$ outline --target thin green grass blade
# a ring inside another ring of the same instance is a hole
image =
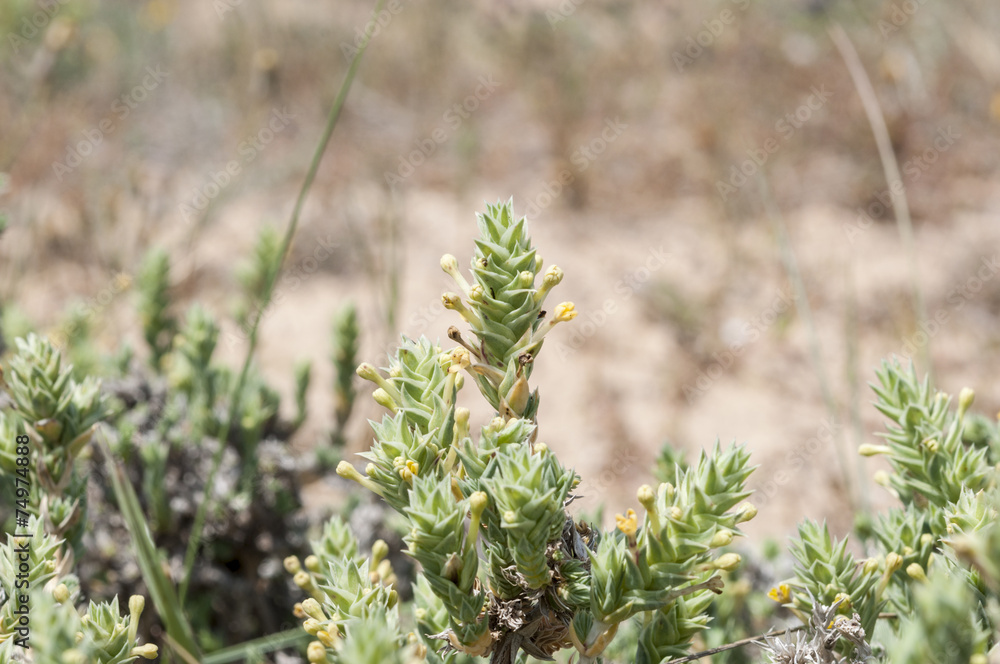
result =
[[[346,98],[371,36],[366,31],[366,36],[353,58],[330,113],[324,132],[318,144],[305,179],[296,201],[284,235],[278,264],[271,273],[259,307],[262,312],[270,304],[276,282],[291,245],[305,200],[317,173],[322,158],[341,113]],[[179,595],[182,604],[185,599],[196,555],[200,545],[202,532],[212,498],[214,480],[221,463],[229,433],[236,418],[256,344],[261,316],[256,316],[249,335],[247,352],[231,398],[227,418],[219,437],[220,445],[214,457],[205,488],[205,497],[197,511],[184,561],[184,570]],[[385,1],[378,0],[373,15],[377,16]]]
[[[227,664],[247,659],[255,655],[263,655],[281,649],[306,643],[312,637],[301,628],[296,628],[277,633],[220,650],[205,656],[202,660],[202,664]]]
[[[100,442],[119,507],[132,541],[141,572],[157,611],[165,626],[169,644],[185,662],[200,661],[201,654],[193,635],[193,631],[184,613],[175,588],[164,572],[160,564],[160,558],[136,494],[121,465],[115,461],[107,444],[101,437]]]

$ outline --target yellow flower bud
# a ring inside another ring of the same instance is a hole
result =
[[[314,555],[310,555],[305,558],[304,563],[305,567],[310,571],[315,573],[319,572],[321,568],[321,564],[319,558]]]
[[[325,622],[327,618],[322,609],[322,608],[317,600],[313,598],[308,598],[302,602],[302,608],[305,614],[321,622]]]
[[[356,370],[357,375],[363,379],[375,382],[381,377],[378,373],[376,369],[372,364],[366,362],[359,365]]]
[[[888,446],[880,445],[876,445],[868,443],[864,443],[859,446],[858,451],[861,456],[869,457],[881,454],[889,454],[891,451]]]
[[[907,575],[917,581],[926,582],[927,578],[923,569],[918,563],[914,562],[907,566],[906,571]]]
[[[732,542],[733,538],[733,532],[727,529],[721,529],[715,533],[710,543],[711,548],[717,548],[726,546]]]
[[[652,488],[648,484],[643,484],[637,491],[637,499],[647,512],[655,510],[656,504],[656,497]]]
[[[303,629],[312,636],[316,636],[318,632],[322,629],[323,623],[313,618],[307,618],[303,623]]]
[[[975,396],[975,391],[967,386],[960,391],[959,400],[959,409],[958,416],[959,418],[963,417],[973,403]]]
[[[129,611],[131,619],[136,622],[138,621],[145,607],[145,598],[140,595],[132,595],[129,600]]]
[[[469,501],[470,509],[473,514],[482,514],[488,503],[488,497],[486,493],[481,491],[475,491],[469,497]]]
[[[890,474],[883,470],[879,470],[874,473],[873,478],[874,482],[879,485],[885,487],[890,487]]]
[[[329,664],[325,647],[318,641],[312,641],[307,648],[307,658],[310,664]]]
[[[736,521],[738,523],[743,523],[751,520],[756,517],[758,510],[754,504],[748,502],[742,504],[738,509],[738,515]]]
[[[897,552],[891,552],[886,555],[886,572],[889,574],[893,573],[899,569],[903,563],[903,558]]]
[[[362,475],[355,469],[353,465],[343,459],[338,465],[336,471],[338,475],[347,479],[352,480],[379,495],[382,495],[381,489],[370,479]]]
[[[875,558],[868,558],[863,564],[862,570],[865,574],[869,574],[877,572],[879,568],[879,561]]]
[[[156,659],[158,655],[158,646],[151,644],[144,644],[144,645],[133,647],[130,653],[133,656],[141,657],[149,660]]]
[[[531,392],[528,382],[525,376],[521,375],[515,381],[505,396],[505,401],[512,412],[518,417],[523,414],[530,398]]]
[[[62,604],[69,600],[70,596],[70,592],[67,586],[61,583],[53,589],[53,597],[57,603]]]
[[[333,636],[328,632],[324,630],[319,630],[315,635],[324,646],[328,648],[336,648],[336,642]]]
[[[303,589],[309,589],[313,584],[312,578],[307,571],[300,571],[293,576],[293,582],[299,587]]]
[[[927,451],[931,454],[935,454],[939,451],[940,447],[940,442],[936,439],[932,438],[928,438],[923,441],[923,445]]]
[[[292,555],[285,558],[283,562],[284,567],[288,573],[293,574],[293,575],[297,573],[301,570],[301,565],[300,561],[297,556]]]
[[[65,664],[87,664],[88,660],[86,656],[76,648],[65,651],[62,655],[62,661]],[[80,638],[75,640],[78,644],[82,640],[83,634],[78,632]]]
[[[563,280],[564,274],[562,269],[555,265],[551,265],[544,274],[543,281],[543,286],[547,286],[549,288],[559,284]]]
[[[443,271],[449,274],[453,274],[459,270],[458,260],[452,254],[446,254],[441,257],[440,264]]]
[[[389,546],[384,540],[379,539],[372,544],[372,557],[371,565],[376,566],[389,555]]]
[[[390,395],[383,388],[377,388],[372,394],[374,401],[379,405],[391,411],[395,412],[396,404]]]
[[[717,569],[725,571],[732,571],[738,567],[742,560],[741,556],[739,554],[730,552],[722,555],[714,561],[713,566]]]
[[[468,408],[462,407],[456,407],[455,410],[456,436],[457,440],[460,441],[469,435],[469,424],[471,412]]]

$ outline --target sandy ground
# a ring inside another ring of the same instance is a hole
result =
[[[395,40],[380,36],[358,80],[306,208],[286,270],[299,276],[263,322],[258,359],[291,411],[292,365],[301,358],[314,361],[309,420],[293,442],[306,450],[331,426],[330,323],[347,300],[358,304],[364,338],[360,358],[380,364],[399,333],[441,339],[458,318],[440,307],[440,293],[451,288],[437,261],[447,251],[467,265],[482,203],[513,195],[517,211],[526,212],[539,253],[567,273],[551,302],[573,300],[581,316],[551,334],[532,378],[541,391],[540,437],[583,476],[581,509],[605,503],[607,515],[636,506],[635,489],[652,478],[653,459],[667,440],[692,457],[718,440],[748,445],[759,468],[751,481],[761,515],[745,529],[750,536],[785,536],[801,517],[825,519],[841,534],[853,521],[840,457],[852,482],[869,482],[875,463],[858,464],[852,450],[883,428],[866,386],[881,358],[928,349],[939,388],[954,393],[966,385],[977,388],[976,409],[990,415],[1000,410],[997,257],[1000,240],[997,134],[975,82],[994,76],[960,69],[950,88],[909,41],[888,42],[872,71],[915,53],[922,92],[915,114],[901,94],[912,80],[894,70],[877,80],[889,117],[914,214],[917,278],[930,320],[914,314],[910,262],[891,212],[859,221],[858,208],[873,208],[885,186],[871,136],[852,85],[822,33],[774,24],[766,12],[725,34],[691,74],[676,73],[670,57],[712,12],[673,8],[672,33],[660,46],[652,26],[661,16],[631,16],[638,33],[620,32],[594,8],[588,33],[587,76],[607,79],[608,94],[590,96],[580,112],[547,68],[576,66],[556,30],[550,57],[490,51],[501,39],[484,28],[484,46],[466,34],[412,56]],[[98,74],[69,114],[19,115],[13,127],[34,132],[10,164],[11,188],[2,202],[13,224],[0,243],[2,292],[43,329],[57,329],[67,302],[96,302],[119,272],[132,274],[146,246],[164,245],[174,257],[178,310],[198,299],[225,319],[219,357],[236,364],[246,347],[231,320],[235,266],[249,255],[259,227],[286,220],[341,73],[339,47],[365,15],[360,3],[334,17],[290,2],[273,29],[252,12],[219,27],[207,10],[173,15],[167,45],[153,45],[143,62],[162,55],[174,73],[155,103],[141,104],[89,162],[62,181],[53,178],[51,166],[77,134],[101,119],[129,77]],[[213,93],[214,74],[196,47],[250,54],[288,39],[280,91],[248,97],[255,71],[238,59]],[[756,178],[722,201],[717,184],[769,138],[782,141],[765,170],[781,220],[765,213]],[[95,306],[99,346],[141,345],[131,293],[117,293]],[[181,208],[233,159],[244,172],[192,223]],[[827,83],[832,93],[809,122],[786,138],[775,123]],[[449,132],[433,154],[396,188],[384,179],[438,128]],[[491,70],[502,84],[452,133],[447,110],[472,95]],[[238,146],[269,123],[277,108],[295,114],[249,162]],[[353,452],[370,442],[365,418],[380,416],[376,406],[362,398],[350,427]],[[813,324],[781,259],[783,233],[798,265]],[[400,35],[429,28],[432,19],[403,13],[389,27]],[[312,509],[322,509],[339,494],[323,481],[306,488]],[[389,265],[398,272],[398,306],[389,325]],[[762,25],[783,35],[770,53],[753,33]],[[573,182],[548,202],[543,193],[567,169]],[[927,153],[946,126],[959,134],[953,146]],[[514,9],[502,19],[528,45]],[[462,396],[482,422],[487,416],[469,389]],[[616,60],[602,57],[632,39],[639,43]],[[760,60],[760,74],[740,70],[747,53]],[[880,489],[868,486],[876,505],[887,501]],[[585,146],[602,146],[594,158],[580,157]],[[456,51],[469,57],[437,70]],[[320,42],[321,29],[335,30],[338,38]],[[321,50],[303,54],[296,38]],[[635,67],[631,79],[614,67]],[[912,161],[932,153],[933,164]]]

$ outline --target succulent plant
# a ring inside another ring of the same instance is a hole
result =
[[[670,482],[640,488],[638,496],[647,516],[642,524],[633,510],[619,516],[617,528],[607,532],[575,519],[567,509],[582,479],[538,439],[537,411],[540,393],[528,381],[545,336],[558,324],[571,321],[577,313],[572,303],[558,304],[550,317],[543,309],[545,298],[564,276],[556,265],[543,270],[528,236],[525,220],[514,217],[511,201],[490,206],[479,217],[480,234],[468,281],[450,254],[440,262],[462,293],[444,293],[444,306],[459,312],[472,331],[468,339],[454,326],[447,333],[456,346],[448,351],[425,338],[403,340],[383,372],[364,362],[357,374],[375,383],[374,400],[390,412],[372,424],[375,436],[363,474],[344,460],[337,472],[371,490],[408,519],[407,553],[420,564],[415,629],[408,637],[394,631],[398,645],[419,644],[415,657],[489,657],[494,662],[515,662],[521,652],[546,660],[562,650],[575,649],[584,662],[599,658],[625,622],[642,615],[642,630],[635,635],[637,661],[657,661],[685,650],[708,621],[707,608],[723,585],[718,572],[736,568],[741,556],[717,551],[740,533],[737,525],[755,515],[752,506],[738,504],[749,495],[744,485],[752,469],[745,448],[717,446],[692,468],[675,468]],[[346,575],[341,565],[357,566],[357,560],[339,562],[330,550],[316,556],[327,576],[307,579],[296,568],[295,579],[320,605],[321,612],[305,610],[313,619],[335,627],[343,642],[306,619],[306,630],[318,637],[310,648],[310,661],[377,661],[348,659],[346,645],[358,638],[348,617],[358,612],[342,598],[353,597],[360,572]],[[469,375],[495,414],[473,440],[469,410],[457,402]],[[394,626],[399,606],[374,586],[368,592]],[[372,574],[386,583],[386,573]]]

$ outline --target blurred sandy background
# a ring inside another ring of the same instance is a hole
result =
[[[264,320],[259,357],[265,373],[291,397],[293,362],[314,360],[311,418],[295,443],[308,449],[331,425],[330,323],[336,311],[352,299],[362,312],[363,357],[381,365],[398,332],[440,338],[459,318],[440,307],[439,293],[452,287],[437,262],[446,251],[468,264],[482,202],[513,197],[546,263],[557,263],[567,275],[552,301],[573,300],[582,314],[550,336],[532,379],[541,389],[541,437],[584,477],[584,507],[605,501],[610,514],[634,506],[637,485],[652,480],[653,459],[666,439],[693,456],[716,440],[746,442],[760,467],[752,481],[761,513],[747,531],[783,536],[800,517],[827,518],[838,533],[850,528],[848,492],[833,448],[840,446],[856,478],[855,446],[883,428],[865,385],[883,356],[928,352],[940,389],[977,388],[977,411],[999,411],[1000,294],[1000,5],[982,0],[947,2],[900,1],[510,2],[388,2],[313,188],[275,305]],[[0,303],[44,330],[57,330],[75,306],[91,306],[98,345],[112,352],[126,342],[143,349],[132,294],[112,286],[155,244],[171,250],[180,306],[200,299],[224,320],[220,352],[235,364],[247,347],[232,319],[236,267],[248,258],[260,227],[284,224],[373,3],[248,0],[4,2],[0,22],[0,205],[11,225],[0,241]],[[886,119],[913,217],[919,284],[930,320],[913,311],[911,273],[869,123],[846,67],[826,31],[836,21],[844,26],[871,78]],[[782,255],[784,245],[794,254],[817,333],[813,337]],[[379,413],[364,397],[351,427],[355,452],[370,441],[364,419]],[[309,491],[315,504],[329,499],[322,481]],[[865,483],[876,466],[863,463]]]

